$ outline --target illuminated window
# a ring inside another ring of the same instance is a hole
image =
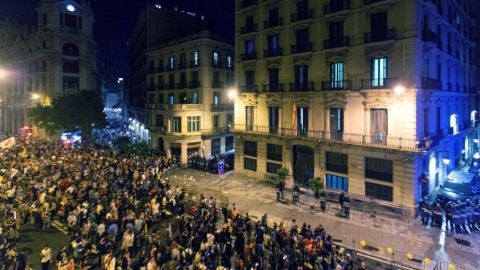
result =
[[[343,83],[343,79],[344,69],[343,62],[335,62],[330,64],[330,80],[332,89],[341,89],[344,87]]]
[[[457,114],[453,114],[451,115],[450,116],[450,128],[451,134],[457,134],[459,132],[458,121],[458,116]]]
[[[198,51],[194,51],[192,55],[192,63],[194,66],[198,66],[199,64],[199,53]]]
[[[175,58],[172,56],[170,56],[168,60],[168,68],[172,70],[175,69]]]
[[[373,87],[377,87],[384,86],[386,81],[388,68],[387,67],[388,62],[386,57],[383,57],[379,58],[373,58],[371,64],[371,86]]]
[[[471,126],[474,127],[476,125],[478,113],[477,111],[472,111],[471,114],[470,118],[471,122]]]
[[[172,117],[171,124],[171,132],[181,132],[181,117]]]
[[[190,132],[196,132],[200,131],[200,116],[193,116],[191,117],[187,117],[187,131]]]
[[[227,67],[228,68],[232,68],[233,66],[233,61],[232,56],[228,55],[226,59]]]
[[[213,52],[213,65],[215,66],[219,66],[220,64],[220,54],[218,52],[214,51]]]

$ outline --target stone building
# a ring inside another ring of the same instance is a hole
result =
[[[336,1],[288,0],[270,1],[236,0],[235,72],[241,94],[235,103],[235,171],[260,180],[271,177],[283,166],[289,168],[291,184],[296,183],[306,186],[312,177],[323,177],[327,191],[345,191],[358,199],[369,198],[384,204],[407,209],[411,215],[421,198],[440,187],[448,172],[478,151],[478,95],[475,78],[477,61],[475,40],[478,27],[474,13],[478,6],[474,1],[366,0],[340,0]]]
[[[31,124],[27,116],[27,109],[39,103],[48,107],[53,97],[82,90],[90,90],[97,89],[96,62],[96,46],[92,34],[92,28],[94,20],[92,11],[87,1],[79,1],[67,0],[63,1],[47,0],[40,0],[37,9],[37,23],[33,25],[17,25],[5,20],[0,25],[0,67],[2,75],[0,79],[0,133],[15,134],[22,132],[24,127],[30,127]]]

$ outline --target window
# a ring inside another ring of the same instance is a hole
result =
[[[233,115],[232,113],[228,113],[226,116],[226,123],[227,127],[231,128],[230,127],[232,126],[233,122]]]
[[[424,138],[428,138],[429,136],[429,110],[430,109],[426,108],[424,110],[424,116],[423,114],[424,120],[424,127],[423,131],[424,135]]]
[[[213,103],[214,105],[218,105],[220,102],[220,96],[219,92],[213,92]]]
[[[256,159],[246,158],[245,156],[244,161],[244,169],[252,171],[256,171],[257,169],[257,161]]]
[[[42,15],[42,21],[44,26],[47,25],[48,20],[47,19],[47,15],[48,14],[44,13]]]
[[[255,141],[249,141],[245,140],[244,143],[244,155],[256,157],[257,155],[257,142]]]
[[[226,60],[227,68],[233,68],[233,59],[231,55],[227,55]]]
[[[62,54],[67,56],[78,57],[79,55],[79,47],[74,44],[70,43],[66,43],[63,47],[62,52]]]
[[[267,159],[272,160],[278,161],[282,161],[282,145],[272,144],[267,144]]]
[[[199,64],[199,53],[198,51],[194,51],[192,54],[192,62],[193,66],[198,66]]]
[[[188,103],[187,96],[185,92],[181,92],[183,93],[179,93],[179,100],[180,104],[186,104]]]
[[[186,60],[185,53],[181,53],[183,54],[180,54],[180,65],[183,67],[185,67]]]
[[[212,139],[211,142],[211,155],[215,156],[220,154],[221,150],[221,142],[219,138],[217,139]]]
[[[197,71],[192,71],[191,75],[192,79],[191,78],[192,82],[196,83],[199,82],[199,72]]]
[[[234,73],[232,72],[226,72],[226,84],[228,85],[232,85],[234,82]]]
[[[171,105],[175,104],[174,94],[173,93],[169,93],[168,100],[169,103],[167,103]]]
[[[229,151],[234,149],[234,136],[227,136],[229,137],[225,137],[225,151]]]
[[[365,157],[365,177],[367,178],[384,181],[391,182],[393,181],[393,161],[384,159],[369,157]]]
[[[457,134],[459,131],[458,115],[456,114],[451,114],[450,117],[450,130],[449,134]]]
[[[267,162],[266,165],[266,169],[267,173],[273,174],[277,174],[278,170],[282,168],[282,164],[277,163]]]
[[[180,74],[180,82],[182,85],[186,84],[186,74],[187,73],[183,72],[181,73]]]
[[[155,123],[157,127],[163,127],[164,125],[164,116],[161,114],[156,114],[156,116]]]
[[[296,42],[297,50],[302,51],[306,50],[307,49],[307,45],[309,42],[309,29],[307,28],[302,29],[296,30]]]
[[[301,90],[299,91],[306,90],[307,90],[308,78],[308,66],[306,65],[303,65],[299,66],[295,66],[295,84],[297,89],[295,90]]]
[[[63,62],[63,72],[66,73],[79,73],[79,61],[77,60],[68,60],[64,59]]]
[[[280,20],[279,15],[279,10],[278,8],[274,8],[269,10],[269,23],[271,27],[279,25]]]
[[[348,178],[331,174],[326,174],[326,188],[328,189],[335,190],[339,190],[343,191],[348,192]]]
[[[373,198],[392,202],[393,200],[393,188],[390,186],[381,185],[373,183],[367,182],[365,182],[365,196],[369,197],[373,197]]]
[[[429,59],[426,55],[424,58],[424,69],[423,78],[429,78]]]
[[[192,92],[191,104],[199,104],[199,93],[197,91],[193,91],[195,92]]]
[[[280,55],[279,34],[278,36],[278,34],[268,35],[268,50],[269,56],[275,56]]]
[[[246,113],[246,131],[253,131],[254,121],[254,107],[252,106],[247,106],[245,107]]]
[[[380,13],[372,14],[371,17],[371,29],[372,41],[378,41],[385,40],[387,36],[388,24],[387,16],[387,12],[382,12]]]
[[[78,17],[74,15],[67,14],[63,14],[64,18],[64,22],[65,22],[64,26],[73,28],[77,28],[78,26]]]
[[[279,69],[277,68],[272,68],[268,70],[269,78],[269,91],[279,91]]]
[[[162,93],[158,93],[158,104],[164,104],[165,100],[164,102],[164,94]]]
[[[249,90],[255,90],[255,82],[254,71],[248,70],[249,71],[245,71],[245,79],[246,89]]]
[[[181,117],[172,117],[171,124],[171,132],[175,132],[180,133],[181,131]]]
[[[330,43],[333,45],[338,45],[334,47],[336,47],[341,46],[340,42],[342,41],[344,34],[344,22],[342,21],[336,21],[338,22],[333,22],[329,24],[329,33]]]
[[[79,89],[79,77],[75,77],[65,76],[63,78],[63,91],[65,92],[78,91]]]
[[[279,107],[275,107],[271,106],[273,107],[268,107],[269,115],[269,132],[272,134],[278,134],[279,132]]]
[[[219,115],[213,115],[212,120],[212,127],[215,131],[216,130],[219,128]]]
[[[342,108],[330,108],[330,131],[331,139],[340,140],[342,140],[342,135],[344,127],[344,109]]]
[[[343,84],[344,77],[343,79],[344,70],[344,67],[343,62],[335,62],[330,64],[330,78],[331,88],[334,89],[343,89],[344,85]]]
[[[387,142],[388,126],[388,119],[387,110],[385,109],[370,109],[370,121],[371,121],[370,125],[372,138],[371,137],[372,143],[381,144],[386,144]]]
[[[346,174],[348,174],[348,156],[347,154],[332,152],[326,152],[326,170]]]
[[[220,55],[217,51],[213,51],[213,66],[219,66],[220,64]]]
[[[175,75],[173,74],[169,74],[169,89],[173,89],[175,85]]]
[[[297,128],[298,136],[303,136],[303,137],[308,135],[308,107],[297,107]]]
[[[253,55],[255,52],[255,44],[253,39],[250,39],[245,41],[245,54],[248,55]]]
[[[190,132],[196,132],[200,131],[200,116],[193,116],[191,117],[187,117],[187,131]]]
[[[386,57],[382,57],[380,58],[373,58],[371,64],[371,86],[374,87],[378,87],[385,86],[385,80],[386,82],[388,68],[387,67],[388,62]]]
[[[442,74],[442,65],[439,61],[439,63],[437,63],[437,79],[440,80],[441,80],[442,76],[441,78]]]
[[[175,69],[175,58],[172,56],[171,55],[168,59],[168,69],[172,70]]]

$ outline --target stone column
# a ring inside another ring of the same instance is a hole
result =
[[[187,143],[181,143],[181,164],[187,164]]]

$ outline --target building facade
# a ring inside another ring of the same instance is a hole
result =
[[[98,89],[96,70],[96,47],[92,34],[92,28],[94,20],[91,8],[86,1],[79,1],[67,0],[63,1],[47,0],[41,0],[37,9],[38,19],[36,25],[17,25],[4,21],[0,26],[0,67],[3,75],[0,79],[1,102],[0,119],[0,133],[7,134],[17,134],[23,127],[31,125],[27,115],[27,109],[39,103],[48,107],[53,97],[78,91]]]
[[[479,7],[471,1],[367,0],[310,1],[306,0],[284,0],[274,1],[236,0],[236,79],[241,93],[235,104],[235,167],[237,172],[259,179],[270,178],[280,167],[287,167],[291,175],[289,184],[296,183],[307,186],[312,177],[323,177],[326,190],[347,192],[353,196],[372,198],[384,204],[402,207],[412,213],[420,200],[440,186],[448,173],[470,157],[478,150],[478,94],[475,82],[476,48],[474,27],[478,25],[472,12]]]
[[[147,82],[148,86],[146,101],[147,126],[151,133],[152,143],[152,148],[164,152],[169,156],[175,155],[183,163],[187,162],[188,156],[197,155],[208,158],[233,149],[234,144],[233,135],[230,131],[233,121],[233,100],[228,100],[227,91],[233,83],[233,70],[234,64],[233,43],[209,31],[200,32],[154,46],[148,49],[146,53],[148,68]]]

